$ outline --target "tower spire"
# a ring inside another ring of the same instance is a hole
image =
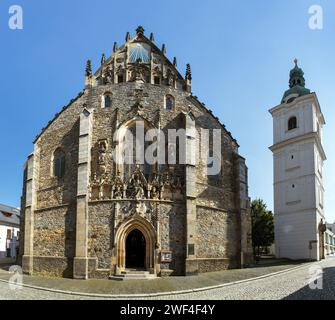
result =
[[[305,83],[304,72],[298,65],[298,60],[296,57],[294,60],[295,67],[290,71],[289,82],[289,90],[287,90],[284,94],[282,101],[283,104],[287,99],[285,99],[289,96],[294,95],[297,97],[305,95],[310,93],[309,89],[305,88]]]
[[[104,53],[103,52],[101,59],[101,65],[103,65],[106,61],[106,57]]]
[[[190,64],[187,64],[186,67],[186,72],[185,79],[191,81],[192,79],[191,67]]]
[[[163,55],[167,54],[166,53],[166,47],[164,43],[162,46],[161,52],[162,50]]]
[[[145,31],[143,27],[142,26],[138,26],[136,30],[137,37],[138,36],[143,36],[144,35],[144,31]]]
[[[92,83],[92,73],[91,60],[87,60],[85,72],[85,88],[90,88]]]
[[[113,49],[114,54],[118,49],[118,47],[117,42],[114,42]]]
[[[186,67],[186,73],[185,77],[186,83],[186,88],[187,92],[191,93],[192,77],[191,68],[190,64],[187,64]]]
[[[86,67],[85,71],[86,77],[91,77],[92,75],[92,73],[91,60],[87,60]]]
[[[305,82],[304,73],[302,69],[298,67],[298,60],[296,57],[294,60],[295,66],[290,72],[290,80],[289,85],[290,83],[290,88],[294,88],[292,87],[297,86],[305,87]]]

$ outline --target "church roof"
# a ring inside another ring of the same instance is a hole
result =
[[[84,95],[84,91],[80,91],[77,96],[73,99],[71,99],[71,100],[68,104],[64,106],[60,112],[55,114],[52,120],[49,121],[46,127],[42,128],[40,133],[36,136],[33,142],[33,143],[37,143],[36,142],[46,129],[59,117],[61,113],[67,109],[69,107],[77,100],[82,96]]]
[[[108,66],[112,64],[118,55],[127,51],[127,46],[134,46],[130,52],[129,62],[134,64],[138,63],[149,64],[152,57],[148,57],[146,50],[146,46],[150,48],[150,52],[158,54],[162,59],[162,64],[165,63],[174,73],[179,81],[184,84],[184,88],[186,88],[188,83],[191,83],[192,79],[191,67],[189,63],[186,66],[185,78],[181,75],[177,68],[177,60],[175,56],[172,63],[165,55],[166,51],[165,43],[162,45],[162,49],[160,49],[155,45],[153,33],[151,33],[149,38],[145,37],[143,27],[139,26],[136,30],[136,34],[133,38],[128,31],[126,35],[126,42],[119,48],[115,41],[113,48],[113,53],[108,59],[103,53],[101,61],[101,65],[94,74],[95,79],[99,79],[104,69],[108,68]],[[208,109],[205,104],[199,101],[197,97],[190,92],[190,98],[209,113],[222,127],[224,131],[228,134],[237,147],[239,147],[239,145],[232,135],[226,128],[224,124],[213,114],[212,110]],[[33,143],[36,143],[37,141],[49,126],[69,107],[85,93],[85,89],[77,95],[77,97],[71,100],[68,105],[64,106],[60,112],[55,114],[52,120],[49,121],[46,127],[42,128],[40,133],[34,139]],[[92,77],[92,70],[91,61],[88,59],[86,67],[86,77]]]
[[[235,138],[233,137],[231,132],[227,130],[226,126],[222,123],[218,117],[214,115],[212,110],[208,108],[207,107],[204,103],[199,100],[197,96],[191,95],[190,98],[192,100],[195,102],[208,112],[220,125],[224,131],[232,140],[236,145],[237,148],[241,147],[240,146]]]

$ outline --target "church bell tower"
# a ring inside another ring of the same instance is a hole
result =
[[[299,61],[295,60],[295,65],[290,74],[289,88],[285,93],[280,104],[269,111],[273,118],[273,145],[269,148],[273,152],[274,170],[274,202],[275,224],[275,244],[277,257],[282,258],[319,260],[324,258],[324,227],[325,223],[324,208],[324,201],[323,164],[326,159],[322,141],[322,133],[325,122],[316,94],[305,87],[304,71],[297,65]]]

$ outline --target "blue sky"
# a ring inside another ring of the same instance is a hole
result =
[[[179,70],[184,74],[186,62],[191,64],[193,77],[193,93],[214,112],[233,134],[240,144],[240,153],[246,157],[249,168],[250,196],[263,198],[271,210],[273,206],[272,177],[272,155],[268,148],[272,143],[272,119],[268,110],[278,104],[288,86],[288,74],[293,65],[293,60],[296,56],[305,72],[307,88],[317,92],[327,124],[324,131],[325,148],[328,158],[325,168],[326,188],[326,216],[329,221],[335,221],[335,210],[331,201],[335,190],[335,149],[332,143],[335,136],[334,86],[335,20],[335,3],[331,0],[283,0],[179,1],[145,1],[77,0],[40,1],[36,0],[1,0],[0,5],[0,55],[2,79],[0,89],[1,98],[0,151],[0,202],[19,207],[22,184],[22,167],[27,155],[31,152],[33,139],[54,115],[83,89],[85,61],[92,58],[94,69],[98,66],[103,52],[110,56],[114,41],[123,44],[127,30],[134,34],[137,25],[143,25],[147,35],[154,31],[157,46],[166,43],[168,58],[177,57]],[[24,13],[24,29],[13,31],[8,28],[8,8],[14,4],[21,5]],[[321,5],[324,11],[324,30],[311,30],[308,26],[309,17],[308,8],[315,3]]]

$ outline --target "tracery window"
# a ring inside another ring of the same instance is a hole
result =
[[[150,46],[146,44],[142,43],[133,43],[130,45],[129,52],[129,62],[132,63],[140,62],[141,63],[150,63]]]
[[[148,180],[152,170],[152,165],[148,163],[146,158],[145,153],[147,149],[152,142],[145,141],[145,136],[147,131],[145,125],[143,121],[137,121],[127,128],[127,133],[124,139],[123,143],[125,143],[124,154],[123,156],[124,160],[123,171],[125,180],[129,180],[137,165]],[[142,138],[141,136],[143,132],[144,136]]]

